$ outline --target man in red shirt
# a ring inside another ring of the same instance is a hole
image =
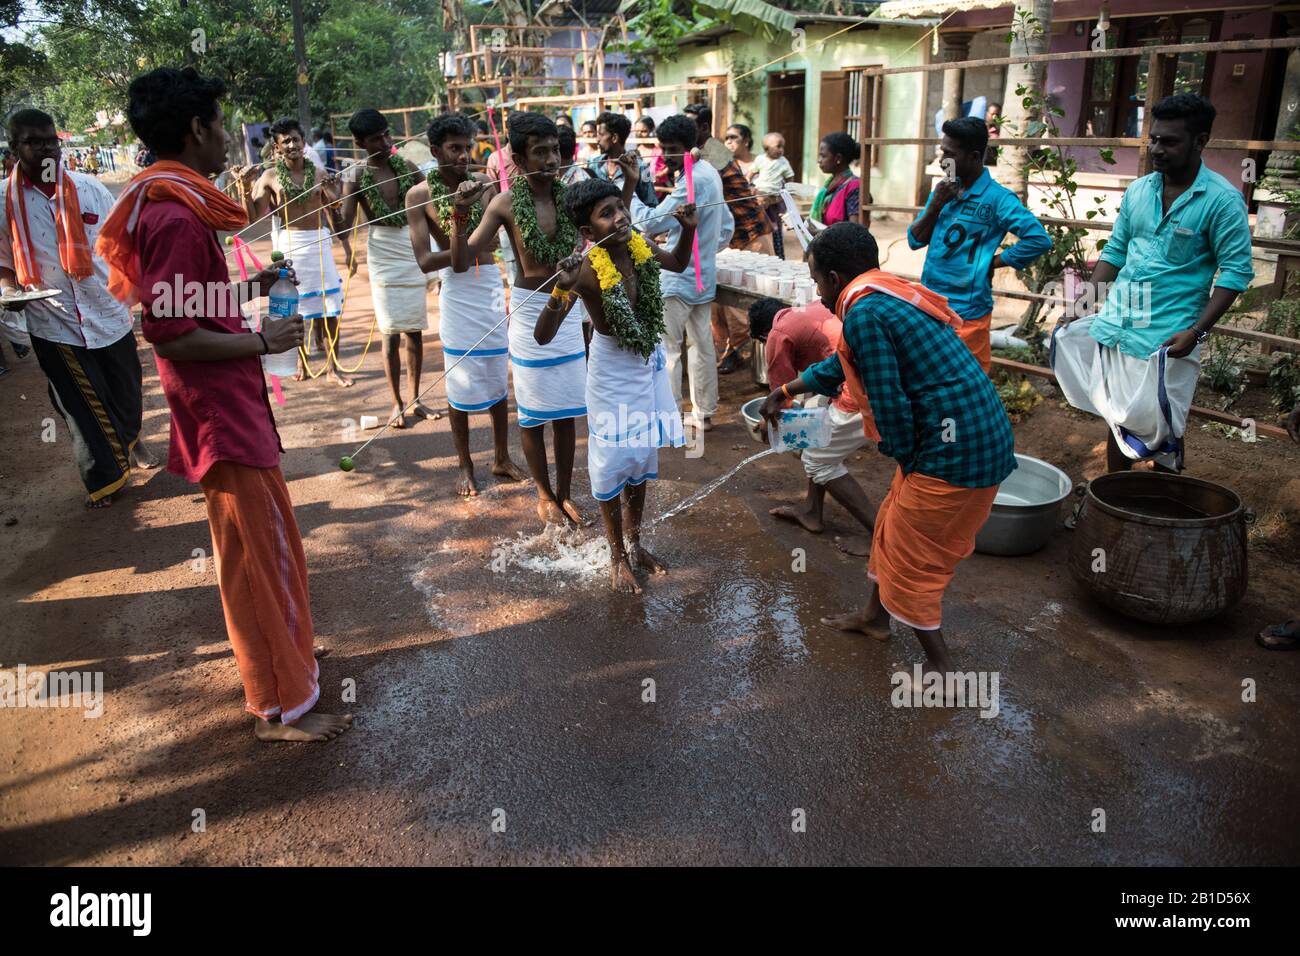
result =
[[[801,459],[809,481],[803,506],[781,506],[769,510],[773,516],[795,522],[814,535],[824,531],[823,508],[827,492],[860,522],[868,533],[836,538],[837,547],[851,555],[868,555],[876,508],[858,482],[850,475],[844,463],[848,456],[869,443],[864,434],[862,413],[845,388],[830,404],[831,439],[826,447],[805,449]],[[764,343],[770,389],[775,390],[796,379],[803,370],[834,353],[841,333],[841,321],[818,301],[798,308],[788,308],[779,299],[763,298],[752,304],[749,310],[750,336]]]
[[[129,87],[128,117],[134,131],[159,160],[127,185],[99,235],[98,251],[111,264],[110,291],[122,301],[143,303],[142,334],[154,347],[160,382],[172,414],[168,470],[203,487],[225,619],[245,691],[246,709],[257,717],[255,734],[261,740],[324,741],[348,730],[352,718],[311,712],[319,696],[319,668],[314,656],[305,558],[286,484],[279,468],[281,446],[265,388],[260,356],[295,349],[304,339],[301,316],[266,322],[260,332],[249,331],[239,304],[267,292],[279,268],[266,269],[248,283],[233,284],[217,231],[231,231],[247,223],[244,210],[208,182],[225,167],[227,144],[220,104],[225,85],[192,69],[160,68],[136,78]]]

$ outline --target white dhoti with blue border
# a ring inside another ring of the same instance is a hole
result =
[[[291,260],[298,284],[299,312],[305,320],[339,316],[342,310],[341,281],[333,256],[333,246],[330,231],[326,229],[302,229],[294,227],[278,229],[273,237],[273,247],[284,254],[285,258]]]
[[[505,296],[500,270],[492,263],[459,274],[448,269],[440,270],[441,288],[439,300],[440,323],[439,332],[444,354],[446,396],[451,407],[467,413],[486,411],[508,396],[509,354],[507,324],[503,321]]]
[[[602,501],[617,498],[624,488],[657,478],[658,449],[685,445],[683,419],[673,395],[663,345],[658,344],[649,359],[620,347],[615,338],[598,332],[593,335],[586,390],[588,422],[588,470],[593,496]]]
[[[1118,447],[1127,458],[1136,461],[1152,460],[1171,469],[1181,470],[1184,461],[1181,444],[1199,376],[1201,345],[1197,345],[1187,357],[1170,358],[1167,348],[1159,348],[1146,360],[1125,354],[1116,346],[1104,346],[1090,335],[1091,316],[1074,321],[1053,333],[1049,363],[1057,377],[1057,383],[1070,405],[1105,419]]]
[[[583,417],[587,414],[586,399],[587,363],[582,327],[585,312],[579,300],[564,318],[554,339],[546,345],[539,345],[534,336],[535,325],[550,296],[548,292],[538,292],[530,296],[531,291],[516,286],[513,290],[508,338],[518,419],[521,426],[527,428],[541,426],[548,422]]]

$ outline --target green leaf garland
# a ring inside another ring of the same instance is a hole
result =
[[[404,208],[393,210],[387,203],[369,165],[365,163],[360,178],[360,187],[373,214],[371,225],[390,226],[406,226],[406,220]],[[397,181],[399,204],[416,180],[416,175],[409,171],[403,158],[397,154],[391,154],[387,159]]]
[[[573,254],[578,242],[577,228],[564,211],[563,200],[564,186],[557,180],[552,183],[552,192],[556,210],[557,228],[554,238],[546,236],[539,227],[532,193],[524,177],[515,175],[510,182],[510,193],[515,223],[524,246],[531,257],[540,264],[553,265]]]

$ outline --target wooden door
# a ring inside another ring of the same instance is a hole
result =
[[[804,131],[806,79],[804,71],[786,71],[769,73],[769,90],[767,124],[763,133],[772,132],[781,133],[785,139],[785,154],[793,169],[797,180],[802,181],[802,163],[804,147]],[[761,143],[755,143],[755,151],[761,149]]]

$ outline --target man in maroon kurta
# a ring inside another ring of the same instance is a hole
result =
[[[101,234],[98,251],[114,266],[109,288],[121,298],[143,303],[143,336],[154,345],[160,380],[172,414],[168,470],[203,486],[224,614],[245,691],[245,709],[256,716],[256,735],[263,740],[322,741],[347,731],[352,717],[313,713],[320,692],[313,648],[305,556],[279,459],[282,449],[265,388],[260,355],[287,351],[302,344],[303,324],[299,316],[266,323],[260,332],[249,331],[238,303],[266,293],[279,268],[265,270],[246,285],[232,285],[216,229],[231,230],[247,223],[243,211],[206,180],[223,169],[227,143],[219,101],[225,86],[190,69],[157,69],[131,82],[129,116],[137,135],[160,159],[125,189]]]

